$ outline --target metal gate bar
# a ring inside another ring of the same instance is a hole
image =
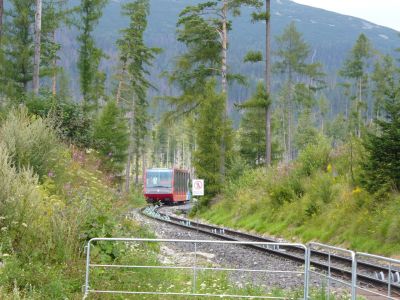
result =
[[[368,292],[377,296],[379,296],[383,297],[387,299],[397,299],[399,298],[392,297],[391,288],[394,282],[393,283],[392,276],[393,264],[400,266],[400,260],[398,259],[394,259],[376,255],[366,253],[358,252],[357,251],[356,256],[362,258],[367,258],[382,261],[388,264],[388,271],[387,275],[388,291],[386,295],[367,288],[364,288],[360,286],[357,286],[358,289]]]
[[[312,247],[316,247],[328,250],[328,275],[319,272],[311,271],[310,265],[308,268],[309,272],[306,277],[309,277],[309,273],[313,273],[321,276],[327,278],[328,285],[327,288],[327,299],[329,300],[330,296],[331,285],[331,281],[337,282],[350,287],[351,289],[351,300],[356,300],[357,296],[357,264],[356,253],[353,251],[341,248],[319,243],[312,242],[308,244],[308,252],[311,256]],[[351,263],[352,272],[352,276],[351,283],[346,282],[338,279],[331,276],[331,251],[340,252],[348,254],[351,258],[352,264]],[[308,262],[310,264],[310,258]]]

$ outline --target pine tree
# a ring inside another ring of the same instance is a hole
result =
[[[128,132],[126,121],[117,105],[116,105],[115,101],[110,101],[105,105],[94,127],[94,133],[93,135],[96,148],[99,152],[102,162],[102,166],[104,170],[113,174],[119,174],[124,168],[127,157],[127,152],[129,143]]]
[[[138,184],[139,168],[139,162],[145,147],[145,140],[148,130],[148,123],[149,119],[148,112],[147,90],[151,85],[146,76],[148,75],[147,67],[151,66],[153,60],[160,49],[147,47],[144,42],[144,32],[147,27],[147,19],[149,12],[149,0],[137,0],[123,5],[123,14],[129,17],[130,22],[128,28],[121,30],[122,36],[117,42],[119,49],[122,68],[116,97],[117,101],[124,98],[124,106],[129,113],[131,144],[129,148],[128,163],[126,169],[126,191],[129,192],[130,184],[130,179],[131,163],[133,156],[135,159],[135,172],[136,176],[135,181],[136,185]]]
[[[80,18],[80,23],[78,24],[78,28],[81,32],[78,37],[78,41],[80,45],[79,54],[78,67],[80,74],[81,91],[83,96],[83,104],[86,112],[97,110],[100,98],[104,97],[104,89],[105,73],[100,71],[99,70],[100,60],[105,57],[105,55],[102,50],[96,47],[93,32],[102,15],[102,11],[108,0],[81,0],[81,4],[78,9],[78,14]]]
[[[368,68],[372,54],[373,49],[371,44],[367,37],[362,33],[358,38],[348,57],[339,73],[343,77],[352,80],[352,86],[355,94],[352,98],[356,100],[353,106],[353,113],[355,125],[354,131],[356,136],[361,137],[361,133],[362,125],[368,120],[368,110],[366,98],[367,87],[369,79]],[[365,112],[363,117],[363,111]],[[362,121],[364,116],[364,122]]]
[[[224,95],[216,93],[215,88],[215,81],[206,83],[205,92],[202,96],[201,104],[198,110],[198,117],[195,124],[197,141],[197,147],[194,153],[194,164],[197,178],[205,178],[206,194],[203,204],[207,205],[209,200],[214,196],[221,191],[223,180],[220,170],[220,164],[221,156],[223,155],[220,142],[222,137],[225,137],[227,141],[225,151],[229,154],[231,147],[231,141],[232,135],[230,131],[230,126],[221,118],[221,114],[224,110]]]
[[[368,159],[363,166],[365,173],[365,184],[369,190],[376,191],[381,188],[387,186],[398,191],[400,190],[400,98],[400,68],[395,69],[392,63],[387,58],[386,65],[392,72],[387,74],[385,78],[385,85],[381,87],[384,91],[384,95],[382,99],[382,117],[374,121],[378,127],[378,132],[369,132],[364,140],[364,144],[368,154]]]
[[[4,4],[3,0],[0,0],[0,47],[2,43],[3,27],[3,18]]]
[[[265,116],[271,104],[270,98],[266,93],[266,89],[263,83],[260,82],[257,87],[256,91],[252,98],[237,106],[242,109],[246,109],[248,115],[242,120],[247,124],[249,120],[247,119],[250,115],[258,119],[253,119],[254,125],[248,124],[249,127],[244,134],[246,135],[242,137],[242,144],[241,151],[246,158],[251,158],[251,154],[256,155],[252,160],[250,159],[250,165],[269,164],[265,156],[266,149],[266,145],[265,141],[267,137],[265,133],[266,124],[266,120]],[[255,124],[263,124],[262,128],[263,128],[264,135],[262,138],[260,135],[260,128]],[[248,148],[252,146],[247,144],[251,140],[255,142],[254,146],[254,151]],[[260,149],[262,149],[263,159],[261,159],[260,154]],[[263,146],[259,145],[264,142]]]
[[[6,64],[7,64],[5,76],[8,82],[7,84],[11,87],[9,96],[20,101],[22,96],[28,91],[28,83],[32,80],[33,64],[33,39],[32,24],[34,24],[35,0],[10,0],[11,7],[10,10],[6,11],[7,20],[6,25],[7,29],[6,33],[7,37],[6,38],[8,47],[6,47]]]
[[[282,112],[284,112],[283,120],[286,131],[284,143],[287,160],[293,160],[295,152],[293,145],[293,136],[296,120],[296,113],[295,108],[306,108],[314,105],[314,93],[323,87],[323,79],[324,74],[321,70],[321,64],[317,63],[306,63],[310,53],[310,48],[303,39],[302,35],[298,32],[294,23],[291,23],[284,31],[282,35],[277,38],[278,49],[275,53],[278,59],[274,66],[275,71],[285,76],[285,83],[282,90],[281,99]]]
[[[41,76],[51,77],[51,91],[53,96],[56,96],[57,92],[57,82],[58,74],[63,72],[62,71],[61,67],[57,66],[58,57],[58,53],[61,48],[61,44],[56,41],[56,33],[62,24],[69,26],[71,22],[70,18],[75,8],[67,8],[67,0],[48,0],[43,3],[43,15],[41,45],[42,49],[41,60]]]
[[[266,37],[265,44],[266,42],[265,61],[265,83],[266,95],[271,98],[271,0],[266,0],[265,5],[266,9],[265,12],[253,13],[253,21],[265,21],[266,27]],[[267,169],[271,165],[272,159],[272,145],[271,122],[271,117],[272,105],[269,105],[264,108],[265,110],[265,143],[266,141],[265,150],[265,160]],[[245,59],[245,61],[257,62],[262,60],[262,53],[258,52],[250,52]]]
[[[240,14],[240,8],[245,5],[258,7],[263,4],[258,0],[214,0],[187,7],[180,13],[178,23],[178,40],[186,45],[187,49],[186,53],[179,57],[176,68],[171,77],[171,81],[178,84],[182,91],[181,97],[170,99],[173,105],[175,105],[179,111],[189,111],[199,106],[197,94],[203,93],[206,82],[211,78],[218,76],[221,78],[221,89],[224,96],[224,102],[225,108],[221,116],[225,123],[228,117],[228,78],[235,79],[243,83],[244,77],[228,73],[228,32],[231,28],[231,22],[228,17],[230,13],[235,16]],[[224,176],[226,161],[225,152],[223,149],[220,164],[220,172]],[[225,148],[224,136],[222,136],[221,143],[221,149]]]
[[[372,92],[374,100],[374,113],[375,119],[379,119],[384,118],[384,103],[386,95],[387,87],[387,78],[389,78],[396,72],[393,59],[390,55],[386,55],[380,60],[375,63],[374,71],[371,77],[374,83],[374,87]]]

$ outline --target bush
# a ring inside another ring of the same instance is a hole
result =
[[[62,148],[53,129],[50,121],[37,117],[29,116],[27,110],[23,108],[19,110],[11,110],[0,128],[0,139],[11,158],[14,166],[19,170],[30,168],[39,175],[41,179],[45,176],[55,176],[60,166],[59,162],[62,161]]]
[[[97,161],[88,158],[84,160],[87,169],[83,169],[80,161],[74,161],[68,150],[58,142],[55,131],[51,128],[51,122],[37,117],[29,117],[25,109],[11,112],[0,128],[0,261],[6,264],[0,268],[0,298],[11,295],[29,299],[70,299],[80,292],[82,273],[83,246],[89,238],[96,236],[126,236],[144,234],[131,221],[122,219],[122,211],[126,207],[118,201],[117,194],[102,182],[101,173],[95,167]],[[104,262],[108,262],[124,254],[125,248],[124,243],[112,247],[100,245],[94,250]],[[48,173],[48,169],[55,170],[53,174]]]
[[[84,114],[82,106],[77,103],[62,101],[58,101],[50,97],[43,99],[31,99],[25,103],[30,113],[40,116],[41,118],[45,118],[51,116],[52,119],[57,120],[56,124],[60,138],[67,142],[69,142],[79,147],[85,147],[89,148],[92,147],[92,143],[93,127],[92,129],[93,120],[86,114]]]
[[[329,158],[331,146],[326,137],[320,136],[317,144],[310,144],[300,153],[298,161],[301,167],[298,170],[300,176],[302,175],[311,176],[315,171],[320,170],[325,170],[329,162]]]
[[[127,152],[129,144],[129,134],[126,120],[122,116],[122,114],[115,101],[111,101],[104,107],[102,112],[94,127],[94,141],[96,149],[99,151],[102,161],[102,166],[105,171],[113,173],[118,173],[122,171],[127,158]]]
[[[280,206],[284,204],[286,202],[290,202],[295,199],[295,194],[290,186],[287,181],[285,181],[273,187],[270,193],[271,200],[273,205],[276,206]]]
[[[39,204],[41,199],[39,191],[37,187],[38,183],[38,179],[30,170],[24,169],[19,172],[13,165],[12,160],[5,146],[0,141],[0,226],[1,230],[0,245],[0,254],[11,254],[17,251],[30,250],[27,245],[36,233],[38,216],[35,210]]]

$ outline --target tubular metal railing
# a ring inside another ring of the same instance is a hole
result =
[[[379,262],[387,264],[388,268],[387,275],[387,284],[388,282],[387,290],[387,294],[383,294],[378,291],[365,287],[357,286],[356,285],[357,289],[365,291],[375,296],[379,296],[388,299],[399,299],[392,296],[392,286],[394,282],[395,284],[394,277],[395,273],[398,277],[399,272],[400,260],[398,259],[393,259],[381,256],[366,253],[358,252],[356,254],[356,258],[360,258],[371,259],[379,261]],[[382,278],[383,282],[385,280],[385,276],[383,274]],[[398,267],[395,270],[393,267],[394,265]],[[398,284],[400,284],[400,277],[399,280]]]
[[[360,253],[345,249],[318,243],[309,243],[307,246],[303,244],[295,243],[256,242],[246,241],[231,241],[197,240],[159,239],[127,238],[93,238],[87,244],[85,248],[86,252],[86,270],[85,283],[83,288],[84,294],[83,299],[87,299],[90,294],[150,295],[211,297],[253,299],[288,299],[285,297],[276,297],[268,295],[258,295],[216,294],[198,292],[198,271],[217,271],[258,273],[269,274],[303,275],[303,299],[308,300],[310,292],[310,273],[326,279],[326,300],[330,299],[334,282],[349,287],[352,300],[356,300],[358,292],[364,291],[370,295],[379,296],[386,299],[400,299],[392,296],[392,288],[393,284],[400,284],[400,276],[399,274],[400,260],[364,253]],[[198,261],[199,249],[200,244],[225,245],[254,245],[268,247],[294,247],[304,250],[304,267],[303,271],[294,270],[290,271],[286,270],[272,270],[241,268],[207,267],[201,266]],[[193,266],[158,265],[98,264],[91,261],[91,249],[93,244],[98,242],[151,243],[162,243],[164,244],[173,243],[193,244],[194,250]],[[91,270],[95,268],[114,269],[150,269],[181,270],[192,271],[190,292],[181,292],[126,290],[115,290],[97,289],[91,288]],[[383,273],[380,280],[387,281],[387,293],[384,294],[374,289],[361,286],[357,281],[357,262],[360,258],[371,260],[375,260],[386,263],[388,266],[386,276]],[[341,253],[347,255],[351,261],[351,281],[347,282],[341,279],[333,277],[331,271],[332,265],[331,256]],[[327,260],[325,263],[327,267],[326,273],[311,269],[311,256],[312,250],[317,248],[327,253]]]
[[[349,286],[351,289],[351,300],[356,300],[357,294],[357,272],[356,274],[357,266],[356,253],[353,251],[341,248],[318,243],[312,242],[308,244],[308,249],[307,254],[310,256],[312,252],[312,249],[317,248],[324,250],[328,255],[327,262],[327,274],[320,272],[312,271],[309,266],[307,277],[312,273],[316,274],[323,278],[326,278],[327,282],[326,291],[326,296],[327,300],[330,299],[332,283],[335,282],[339,283],[345,286]],[[351,261],[351,265],[352,275],[350,283],[344,281],[337,278],[332,277],[331,269],[332,265],[331,258],[333,253],[339,253],[337,252],[346,254],[350,257]],[[310,262],[312,257],[308,257],[308,262]]]
[[[211,297],[253,299],[286,299],[286,297],[276,297],[268,295],[253,295],[223,294],[200,293],[197,288],[198,278],[198,271],[214,271],[245,272],[271,274],[280,274],[303,275],[304,281],[303,285],[304,289],[304,299],[308,299],[308,288],[307,277],[309,265],[308,261],[309,257],[307,247],[301,244],[291,243],[272,243],[244,241],[226,241],[204,240],[188,240],[166,239],[152,239],[130,238],[93,238],[88,243],[86,247],[86,272],[84,290],[84,295],[83,299],[87,299],[90,294],[112,294],[151,295],[183,296]],[[277,246],[297,247],[304,250],[304,271],[292,270],[294,271],[280,270],[268,270],[260,269],[238,268],[208,267],[199,266],[197,259],[198,255],[198,244],[228,245],[247,245],[270,246]],[[106,264],[96,264],[91,262],[91,246],[97,242],[114,242],[137,243],[175,243],[192,244],[194,247],[194,257],[193,266],[173,266],[165,265],[155,266]],[[93,268],[108,268],[131,269],[169,269],[192,270],[192,287],[190,292],[183,293],[183,292],[142,291],[136,290],[129,291],[121,290],[92,289],[90,285],[91,281],[90,273]]]

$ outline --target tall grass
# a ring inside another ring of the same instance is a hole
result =
[[[330,153],[327,142],[322,139],[318,145],[307,148],[293,164],[286,166],[275,166],[267,172],[263,169],[247,171],[241,178],[228,184],[220,201],[210,208],[202,212],[203,217],[215,223],[284,237],[290,240],[307,242],[311,240],[317,240],[363,251],[387,255],[398,255],[400,251],[400,232],[399,227],[400,195],[394,192],[383,196],[378,194],[372,195],[357,185],[360,155],[353,153],[351,159],[348,149],[344,148],[335,153]]]

